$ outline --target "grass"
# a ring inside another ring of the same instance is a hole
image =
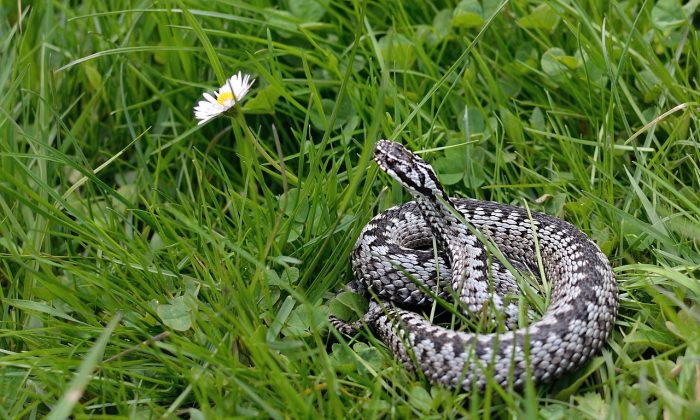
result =
[[[86,2],[16,2],[0,9],[0,315],[0,417],[218,417],[234,414],[245,417],[552,417],[688,418],[700,416],[700,68],[700,41],[692,15],[699,2],[579,1],[350,2],[305,0],[244,2],[238,0]],[[451,194],[521,205],[567,219],[589,234],[611,259],[620,285],[621,310],[609,344],[583,368],[524,394],[495,389],[482,395],[430,386],[421,376],[408,373],[370,333],[348,342],[329,333],[326,321],[330,296],[351,279],[348,257],[361,228],[378,212],[409,197],[369,162],[377,138],[398,139],[433,163]],[[199,128],[191,111],[203,91],[214,89],[238,69],[258,77],[238,119],[220,118]]]

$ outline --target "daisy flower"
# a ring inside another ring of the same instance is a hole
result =
[[[249,74],[243,74],[240,71],[227,80],[225,85],[220,88],[214,96],[207,92],[203,94],[205,100],[200,101],[194,109],[195,118],[199,120],[197,125],[201,125],[227,111],[244,98],[249,91],[255,80],[251,78]]]

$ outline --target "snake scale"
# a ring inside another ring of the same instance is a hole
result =
[[[582,365],[604,344],[613,327],[618,309],[617,283],[607,258],[588,237],[572,225],[559,219],[513,206],[485,201],[448,197],[429,164],[396,142],[381,139],[376,145],[374,159],[381,169],[405,187],[415,200],[390,209],[372,218],[360,235],[351,256],[354,279],[348,286],[350,290],[375,296],[363,318],[351,324],[332,317],[330,322],[343,334],[352,335],[366,323],[409,370],[420,369],[429,381],[454,388],[483,389],[489,382],[521,389],[529,376],[534,383],[549,381]],[[513,267],[521,273],[543,273],[552,286],[549,306],[540,318],[518,328],[518,285],[513,274],[501,264],[478,238],[474,229],[494,243]],[[459,331],[435,325],[417,312],[429,308],[433,301],[426,288],[447,301],[457,301],[467,317],[482,322],[499,321],[508,329],[485,334]],[[471,227],[461,222],[454,212],[458,212]],[[438,252],[433,251],[434,239]]]

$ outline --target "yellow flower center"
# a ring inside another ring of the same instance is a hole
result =
[[[234,98],[232,92],[224,92],[218,96],[217,101],[217,102],[223,106],[226,106],[226,101],[233,100]]]

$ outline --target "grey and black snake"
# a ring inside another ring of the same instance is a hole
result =
[[[368,311],[360,321],[351,324],[332,317],[331,322],[341,333],[352,335],[364,324],[368,325],[407,368],[421,370],[429,381],[456,388],[483,389],[488,382],[521,389],[529,375],[534,383],[548,381],[580,366],[599,350],[611,332],[618,310],[617,284],[608,260],[595,243],[573,225],[556,218],[521,208],[492,202],[448,197],[429,164],[394,141],[380,140],[376,146],[374,158],[379,167],[409,190],[415,200],[387,210],[373,218],[363,230],[352,253],[352,267],[355,279],[348,287],[353,291],[375,295]],[[529,309],[519,309],[519,288],[515,278],[478,238],[475,229],[495,244],[512,267],[523,273],[542,273],[551,284],[550,304],[539,319],[527,323]],[[430,307],[434,300],[426,289],[448,301],[457,301],[466,316],[481,322],[499,322],[508,329],[484,334],[458,331],[435,325],[417,312]],[[464,224],[453,211],[459,212],[471,227]],[[433,251],[434,238],[438,252]]]

